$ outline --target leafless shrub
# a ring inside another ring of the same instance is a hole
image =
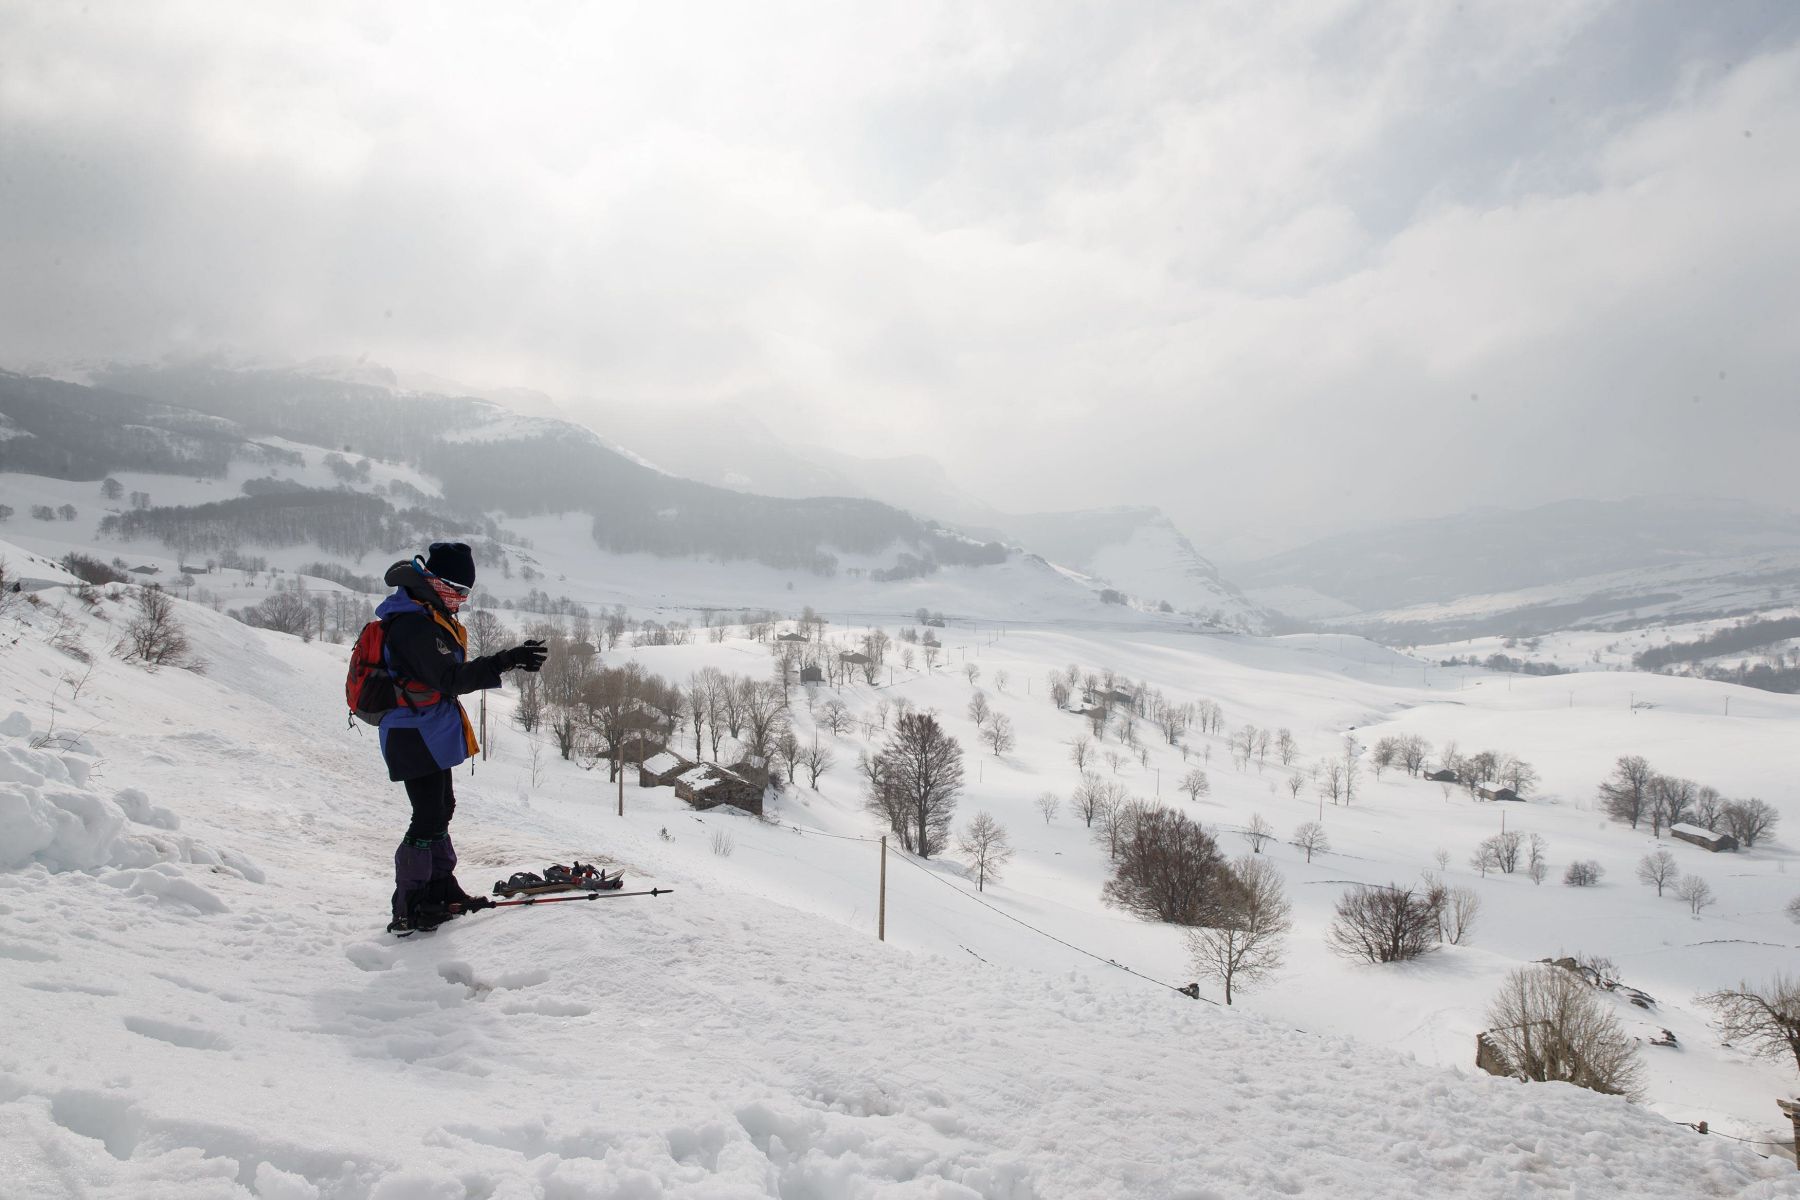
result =
[[[712,853],[720,857],[730,857],[735,848],[735,841],[731,833],[725,830],[714,830],[711,835],[710,844]]]
[[[1437,947],[1438,906],[1431,895],[1394,884],[1384,888],[1358,884],[1340,898],[1326,940],[1333,951],[1344,956],[1379,963],[1410,960],[1426,955]]]
[[[142,663],[148,668],[177,664],[189,651],[189,642],[175,615],[173,601],[159,586],[152,584],[138,589],[135,593],[136,613],[127,624],[121,645],[125,661]]]
[[[1603,1093],[1633,1097],[1640,1094],[1642,1070],[1632,1039],[1591,988],[1573,973],[1551,966],[1531,966],[1512,972],[1489,1008],[1487,1038],[1504,1056],[1518,1076],[1528,1080],[1568,1082]]]

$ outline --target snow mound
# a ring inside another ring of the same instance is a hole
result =
[[[35,865],[53,872],[117,869],[102,881],[129,891],[178,901],[202,911],[222,911],[222,904],[200,887],[185,880],[171,863],[195,864],[234,874],[255,884],[265,881],[264,871],[247,857],[175,833],[180,819],[168,808],[154,804],[142,790],[127,788],[110,798],[89,787],[93,764],[73,754],[56,753],[29,742],[31,724],[16,713],[0,724],[0,731],[11,735],[0,741],[0,869],[14,869]]]

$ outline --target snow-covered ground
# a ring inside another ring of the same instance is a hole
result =
[[[483,913],[402,943],[379,934],[405,802],[337,701],[345,650],[246,628],[195,604],[178,606],[207,671],[144,670],[105,653],[130,613],[124,598],[86,606],[56,587],[0,618],[0,734],[0,1000],[11,1021],[0,1051],[0,1193],[39,1197],[704,1197],[1791,1196],[1794,1165],[1672,1123],[1701,1120],[1737,1138],[1772,1139],[1792,1071],[1718,1046],[1693,994],[1800,963],[1782,907],[1796,890],[1791,752],[1800,700],[1689,680],[1604,673],[1540,680],[1440,669],[1351,637],[1230,638],[1022,623],[945,629],[945,666],[835,693],[862,717],[900,694],[938,711],[969,753],[961,815],[993,811],[1019,850],[1003,878],[978,897],[955,855],[926,864],[890,858],[886,944],[875,941],[877,855],[851,766],[869,732],[821,732],[797,690],[795,726],[834,747],[838,766],[775,803],[781,825],[686,810],[667,789],[626,788],[624,818],[603,776],[531,751],[501,692],[490,699],[495,757],[458,776],[457,839],[469,887],[551,861],[605,859],[672,894]],[[1233,770],[1223,740],[1192,734],[1189,764],[1167,745],[1117,768],[1134,793],[1185,807],[1227,841],[1258,812],[1281,833],[1322,816],[1334,845],[1310,865],[1288,844],[1269,847],[1297,909],[1286,972],[1227,1010],[1170,991],[1192,977],[1177,933],[1103,907],[1104,855],[1068,810],[1046,825],[1033,801],[1076,780],[1063,744],[1083,727],[1046,700],[1044,673],[1073,661],[1224,706],[1229,724],[1292,728],[1308,761],[1398,730],[1521,754],[1544,772],[1545,797],[1529,805],[1483,805],[1390,772],[1345,807],[1288,794],[1282,768]],[[1648,1105],[1480,1076],[1469,1064],[1487,997],[1519,961],[1566,953],[1606,953],[1659,1007],[1622,1011],[1634,1033],[1674,1029],[1681,1049],[1646,1049]],[[1734,858],[1673,846],[1720,896],[1699,919],[1631,879],[1650,842],[1593,811],[1593,786],[1623,753],[1782,808],[1787,835]],[[1471,941],[1405,967],[1353,966],[1325,953],[1322,928],[1345,881],[1415,880],[1440,846],[1485,906]],[[1463,863],[1501,816],[1550,840],[1552,881],[1474,875]],[[737,635],[724,642],[615,651],[675,679],[707,664],[761,677],[767,649]],[[1018,747],[997,758],[974,741],[964,663],[1019,732]],[[1572,857],[1602,861],[1602,887],[1570,890],[1554,882]],[[60,606],[93,667],[48,644]],[[1173,784],[1193,764],[1209,770],[1212,794],[1194,805]],[[599,586],[566,560],[571,595]]]

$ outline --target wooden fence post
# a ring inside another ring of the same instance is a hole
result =
[[[880,857],[878,923],[878,940],[885,942],[886,877],[887,843],[887,838],[884,834],[880,842]]]

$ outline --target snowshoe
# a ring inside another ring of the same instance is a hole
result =
[[[541,876],[531,872],[518,872],[505,881],[495,881],[493,895],[509,898],[519,895],[533,895],[572,891],[595,891],[620,889],[623,885],[622,871],[609,876],[603,869],[576,861],[572,867],[555,864],[549,866]]]

